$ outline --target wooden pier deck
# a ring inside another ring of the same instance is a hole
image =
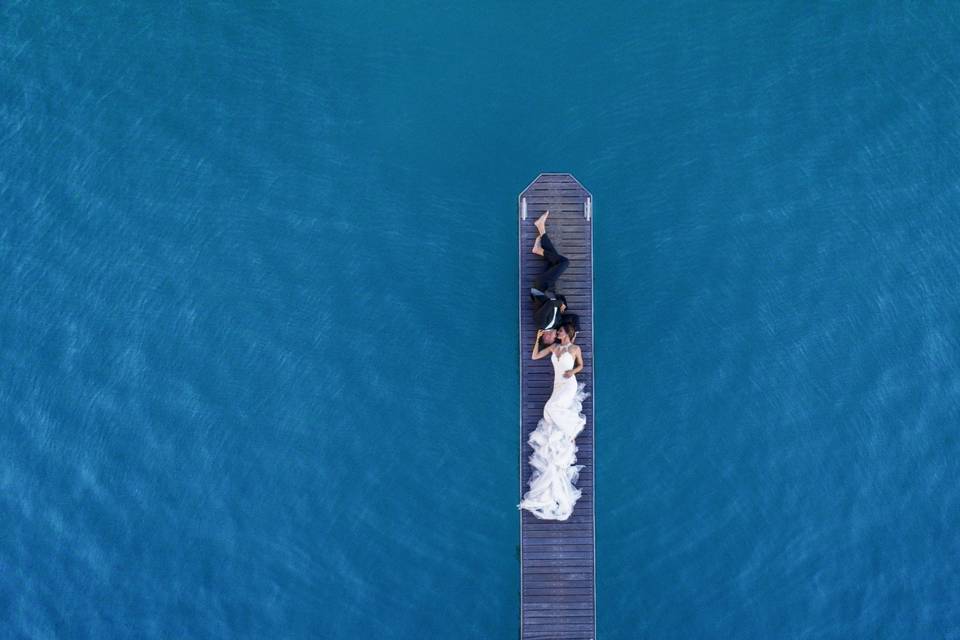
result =
[[[595,601],[594,434],[592,196],[572,175],[565,173],[544,173],[537,177],[519,196],[519,237],[520,279],[519,283],[521,402],[520,496],[526,491],[531,470],[528,459],[533,450],[526,440],[542,416],[543,407],[552,390],[553,374],[550,358],[532,361],[530,355],[536,333],[529,294],[531,283],[544,268],[544,259],[530,252],[536,234],[533,221],[546,210],[551,211],[546,230],[559,252],[570,259],[570,264],[555,289],[565,295],[569,310],[579,316],[580,329],[576,340],[582,350],[585,368],[577,375],[590,394],[582,406],[587,424],[577,439],[577,464],[584,464],[577,485],[583,492],[570,518],[565,521],[540,520],[525,510],[520,510],[521,617],[520,640],[573,639],[594,640],[596,627]]]

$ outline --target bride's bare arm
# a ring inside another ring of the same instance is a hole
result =
[[[547,356],[553,352],[553,345],[541,350],[540,347],[540,339],[544,329],[539,329],[534,342],[532,355],[532,359],[537,360]]]
[[[578,373],[583,369],[583,362],[581,349],[578,345],[573,349],[573,353],[575,360],[575,366],[570,370],[564,373],[564,377],[569,377]]]

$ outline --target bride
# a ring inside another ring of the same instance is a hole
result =
[[[540,349],[540,340],[543,330],[538,331],[531,357],[536,360],[550,355],[554,371],[553,392],[544,407],[542,418],[527,440],[534,450],[529,460],[533,470],[528,484],[529,488],[518,507],[528,510],[540,519],[565,520],[569,518],[582,491],[574,486],[584,465],[575,465],[577,448],[574,440],[586,423],[581,411],[583,399],[587,396],[583,383],[577,383],[576,374],[584,368],[580,347],[573,343],[576,333],[573,324],[565,324],[556,332],[559,344],[555,342],[546,348]]]

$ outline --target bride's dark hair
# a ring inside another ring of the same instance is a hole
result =
[[[577,332],[575,324],[571,322],[568,322],[564,324],[563,323],[562,327],[572,343],[575,341],[575,337]]]

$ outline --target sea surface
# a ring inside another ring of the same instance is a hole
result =
[[[541,171],[572,171],[595,196],[598,635],[599,639],[960,639],[960,4],[948,2],[303,2],[82,2],[0,1],[0,639],[517,639],[518,630],[517,193]]]

